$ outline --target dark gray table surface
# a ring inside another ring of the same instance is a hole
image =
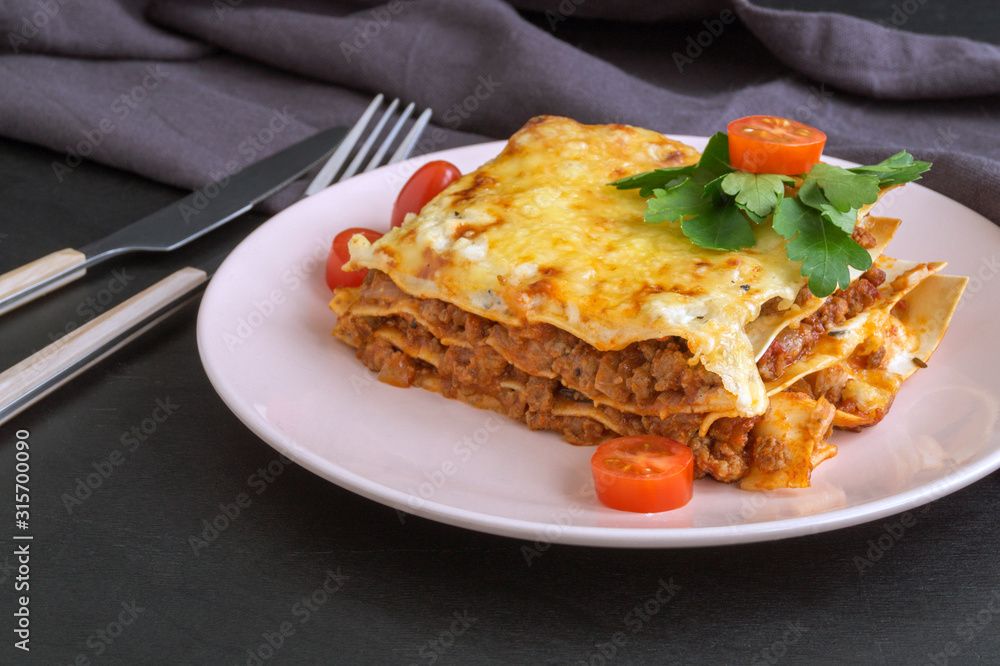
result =
[[[566,663],[571,664],[708,663],[996,663],[1000,657],[1000,477],[997,473],[913,512],[838,531],[768,543],[684,550],[620,550],[553,545],[527,563],[523,542],[405,517],[278,459],[276,452],[245,428],[211,388],[198,359],[194,330],[196,307],[191,308],[0,428],[0,496],[4,497],[5,546],[0,551],[1,663],[104,664]],[[182,192],[88,162],[59,183],[50,168],[58,154],[3,139],[0,143],[0,272],[62,247],[78,247],[176,199]],[[0,365],[4,368],[178,268],[232,246],[264,219],[252,214],[174,255],[121,258],[91,271],[83,280],[0,320]],[[20,429],[31,433],[30,654],[13,649],[17,564],[13,526],[15,440]],[[962,34],[999,43],[994,3],[965,3],[980,21],[929,2],[914,30]],[[599,30],[568,27],[561,33],[599,51]],[[229,511],[221,532],[206,532],[206,523]],[[867,4],[856,12],[877,19]]]

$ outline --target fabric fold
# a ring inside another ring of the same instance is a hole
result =
[[[534,115],[568,116],[585,123],[620,123],[642,126],[671,135],[711,135],[737,117],[762,113],[786,116],[823,129],[829,137],[827,154],[862,161],[877,160],[904,148],[936,165],[923,182],[1000,221],[1000,203],[987,194],[1000,188],[1000,145],[992,138],[1000,110],[1000,58],[994,46],[955,38],[915,35],[840,15],[764,9],[746,1],[672,4],[523,0],[441,0],[326,2],[290,0],[279,7],[249,0],[197,3],[186,0],[95,0],[84,10],[71,3],[50,2],[51,17],[31,1],[0,4],[0,25],[8,29],[0,61],[0,134],[55,150],[53,178],[72,177],[73,165],[86,158],[189,190],[203,186],[229,162],[249,163],[325,127],[352,124],[376,91],[434,110],[433,124],[417,148],[424,153],[509,135]],[[25,43],[10,44],[27,22],[37,32]],[[266,146],[248,148],[262,132],[271,139]]]
[[[840,14],[769,9],[753,5],[747,0],[733,0],[737,14],[768,50],[787,66],[815,80],[824,82],[845,91],[878,99],[902,100],[937,99],[1000,94],[1000,48],[958,37],[921,35],[881,26],[872,22]]]

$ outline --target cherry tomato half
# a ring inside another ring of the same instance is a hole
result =
[[[354,235],[361,234],[371,242],[378,240],[384,234],[365,228],[348,228],[337,235],[334,240],[326,263],[326,282],[331,290],[341,286],[354,287],[359,286],[363,281],[368,269],[363,269],[356,271],[345,271],[341,268],[350,258],[348,243]]]
[[[675,440],[659,436],[631,436],[609,440],[598,447],[591,460],[591,465],[598,498],[609,508],[641,513],[661,512],[682,507],[689,502],[693,494],[693,455],[690,448]]]
[[[729,123],[727,128],[729,144],[730,162],[733,168],[748,172],[787,175],[800,175],[808,172],[815,163],[819,161],[827,138],[823,132],[793,120],[772,116],[761,115],[742,118]]]
[[[391,218],[391,228],[401,226],[407,213],[418,213],[432,199],[450,184],[461,176],[460,170],[455,166],[447,161],[437,160],[428,163],[419,168],[407,182],[400,192],[394,205]]]

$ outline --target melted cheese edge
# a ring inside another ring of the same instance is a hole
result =
[[[539,117],[515,134],[498,157],[459,179],[405,223],[371,245],[360,235],[351,240],[349,269],[368,268],[385,272],[405,291],[419,297],[441,299],[467,311],[511,326],[544,322],[567,331],[602,351],[621,349],[637,341],[675,336],[685,338],[696,362],[719,375],[726,389],[733,394],[735,412],[749,417],[767,410],[767,395],[755,363],[755,352],[743,327],[758,316],[762,304],[777,296],[787,308],[805,282],[798,263],[787,260],[784,240],[767,225],[755,225],[757,246],[732,253],[696,247],[675,224],[649,224],[642,220],[647,201],[634,190],[620,191],[606,184],[622,177],[656,168],[691,164],[699,158],[695,150],[649,130],[619,125],[586,126],[565,118]]]

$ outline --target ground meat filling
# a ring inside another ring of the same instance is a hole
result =
[[[403,292],[383,273],[373,270],[370,279],[364,284],[361,303],[376,311],[409,311],[421,320],[435,337],[443,341],[461,340],[470,347],[490,346],[509,362],[530,375],[558,378],[563,385],[599,402],[630,405],[638,413],[656,415],[672,413],[694,404],[712,392],[723,392],[721,378],[699,365],[690,365],[691,354],[684,340],[676,337],[637,342],[621,350],[602,352],[571,334],[548,324],[533,324],[520,327],[509,327],[464,311],[451,304],[435,299],[418,299]]]
[[[748,434],[759,418],[719,418],[703,437],[698,434],[704,415],[684,413],[657,414],[623,411],[593,398],[602,396],[617,405],[656,405],[665,395],[678,404],[694,399],[718,384],[718,378],[700,367],[688,365],[689,351],[679,338],[639,342],[619,351],[600,352],[571,335],[548,325],[509,328],[434,299],[416,299],[400,291],[386,275],[374,271],[362,289],[362,297],[339,319],[334,334],[358,349],[358,357],[384,381],[396,386],[421,386],[474,406],[500,412],[535,429],[555,430],[573,444],[594,445],[618,436],[651,434],[671,437],[688,444],[694,450],[697,476],[709,475],[721,481],[736,481],[746,473],[753,447],[748,445]]]
[[[779,378],[786,369],[809,351],[826,331],[841,325],[849,319],[872,307],[881,298],[878,289],[885,279],[885,272],[874,266],[855,281],[845,290],[838,290],[831,295],[816,312],[801,321],[797,328],[787,328],[781,331],[759,360],[757,365],[763,381],[772,381]]]
[[[788,452],[775,442],[751,437],[751,429],[761,418],[718,418],[704,435],[699,432],[706,410],[687,409],[712,392],[722,390],[718,376],[690,362],[691,355],[683,339],[674,337],[635,343],[621,350],[602,352],[563,330],[547,324],[512,327],[469,313],[440,300],[415,298],[402,291],[383,273],[371,270],[358,299],[339,320],[334,334],[358,349],[358,357],[385,382],[399,387],[420,386],[480,408],[495,410],[536,429],[555,430],[573,444],[593,445],[618,436],[651,434],[670,437],[686,443],[694,452],[697,477],[709,475],[722,482],[742,479],[752,463],[765,470],[778,470],[786,465]],[[876,304],[885,273],[874,267],[844,290],[838,290],[795,329],[782,330],[757,364],[765,381],[778,378],[785,369],[808,352],[823,334]],[[843,410],[850,411],[850,401],[840,395],[844,384],[831,378],[809,391],[829,398]],[[872,366],[884,362],[878,349],[864,361]]]

